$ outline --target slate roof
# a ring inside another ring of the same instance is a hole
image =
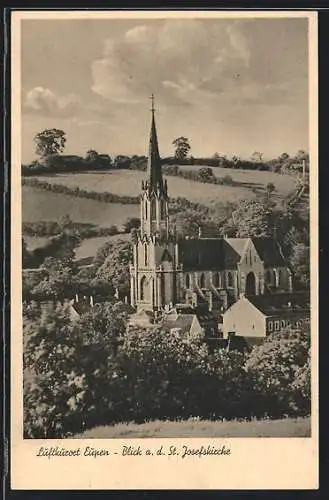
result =
[[[252,241],[260,258],[264,263],[265,267],[285,267],[287,264],[281,252],[279,244],[274,238],[268,237],[261,237],[257,238],[198,238],[181,240],[178,244],[179,256],[179,262],[182,263],[184,271],[201,270],[219,271],[227,269],[236,269],[243,255],[248,241]]]
[[[179,241],[178,245],[179,257],[179,262],[183,264],[183,270],[221,270],[223,267],[223,238],[213,239],[202,238],[198,239],[194,239],[187,239]]]
[[[259,310],[266,316],[273,316],[284,313],[310,312],[310,305],[309,294],[301,292],[297,292],[295,293],[281,293],[270,295],[266,295],[248,296],[248,300]]]
[[[258,238],[252,238],[252,241],[255,247],[258,254],[266,267],[270,267],[275,266],[282,267],[286,266],[285,260],[280,250],[279,244],[275,239],[268,237],[260,237]]]
[[[178,314],[176,319],[174,320],[168,320],[164,319],[161,325],[170,329],[176,328],[178,329],[182,329],[183,332],[188,332],[190,329],[193,321],[195,317],[195,314]]]

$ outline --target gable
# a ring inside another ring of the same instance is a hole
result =
[[[254,246],[256,251],[266,267],[284,267],[287,265],[282,253],[280,246],[276,239],[269,237],[261,237],[257,238],[252,238],[252,242]]]
[[[162,254],[161,261],[162,262],[172,262],[172,257],[169,253],[167,249],[165,249]]]
[[[239,316],[254,315],[260,316],[264,316],[263,312],[258,309],[247,297],[242,297],[236,302],[228,309],[223,314],[223,319],[228,316],[234,314],[232,315],[238,314]]]

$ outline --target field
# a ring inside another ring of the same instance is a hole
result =
[[[98,249],[104,245],[108,240],[114,241],[119,239],[124,240],[130,238],[130,234],[126,233],[122,233],[124,234],[119,234],[111,236],[104,236],[92,238],[84,239],[79,247],[75,250],[76,259],[79,260],[86,259],[96,254]]]
[[[231,176],[234,182],[239,183],[247,188],[256,188],[263,189],[269,183],[273,183],[279,195],[284,196],[288,195],[295,187],[295,181],[293,177],[288,175],[284,175],[269,171],[247,170],[217,167],[211,167],[216,177],[223,177],[227,175]],[[199,170],[203,166],[194,166],[192,167],[187,165],[178,167],[182,170]]]
[[[275,186],[279,195],[285,196],[294,189],[294,179],[289,176],[285,176],[271,172],[253,171],[239,171],[232,169],[215,168],[214,171],[217,176],[222,177],[229,174],[238,185],[232,186],[226,186],[210,184],[203,184],[178,177],[166,176],[170,197],[184,197],[192,201],[210,205],[216,202],[229,202],[254,198],[257,192],[264,190],[267,183],[272,182]],[[100,192],[108,191],[120,195],[136,196],[141,192],[141,180],[145,179],[145,172],[139,171],[120,170],[104,172],[87,172],[42,176],[42,180],[52,183],[61,184],[73,187]],[[189,169],[194,168],[189,165]]]
[[[148,438],[159,437],[164,438],[187,437],[221,437],[225,438],[240,437],[310,437],[311,431],[311,423],[310,418],[303,418],[291,419],[289,418],[280,420],[258,420],[246,422],[232,421],[215,421],[203,420],[197,421],[192,419],[185,421],[153,421],[142,424],[135,424],[131,423],[127,424],[122,423],[111,426],[103,426],[88,430],[81,434],[74,437],[87,439],[92,438],[102,439],[119,438]]]
[[[23,222],[29,222],[59,220],[65,215],[69,215],[74,222],[89,223],[99,227],[109,227],[114,224],[120,229],[128,217],[139,217],[139,204],[106,203],[95,200],[75,197],[68,195],[39,190],[28,186],[22,186]],[[191,201],[209,205],[219,202],[229,202],[255,198],[256,194],[263,191],[267,183],[271,182],[276,186],[276,196],[285,196],[294,189],[294,178],[270,172],[256,171],[247,171],[219,168],[213,168],[214,172],[219,178],[229,174],[237,185],[231,186],[225,186],[210,184],[203,184],[178,177],[166,176],[171,197],[185,197]],[[103,172],[86,172],[40,176],[39,179],[49,182],[92,191],[102,192],[107,191],[120,195],[136,196],[140,193],[141,182],[145,177],[145,172],[125,170]],[[85,239],[77,250],[77,259],[85,259],[96,254],[97,250],[109,237]],[[46,244],[47,238],[25,237],[29,250]],[[181,166],[182,169],[197,169],[201,167]]]
[[[101,227],[109,227],[114,224],[120,226],[125,222],[128,217],[138,217],[140,212],[139,205],[135,204],[131,204],[127,205],[111,203],[106,203],[90,199],[79,198],[59,193],[55,193],[38,190],[27,186],[22,186],[22,214],[23,222],[34,222],[42,220],[47,221],[53,220],[57,221],[67,214],[74,222],[91,223]],[[66,180],[69,181],[70,175]]]

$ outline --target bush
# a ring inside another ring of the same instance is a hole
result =
[[[115,391],[112,381],[116,384],[116,363],[112,342],[93,344],[86,344],[78,323],[72,323],[68,306],[54,306],[50,302],[47,306],[43,306],[40,317],[32,322],[27,318],[24,325],[24,334],[26,341],[24,364],[30,375],[29,381],[24,384],[24,438],[59,438],[71,436],[85,429],[111,420],[114,405]],[[95,336],[98,327],[97,316],[88,320],[88,325],[92,326]],[[113,329],[112,336],[108,333],[113,340],[120,333]]]
[[[253,390],[253,406],[258,414],[267,415],[274,418],[285,415],[304,415],[310,413],[310,339],[309,334],[305,328],[294,331],[286,331],[269,336],[263,344],[252,349],[246,364],[246,371],[252,382]]]

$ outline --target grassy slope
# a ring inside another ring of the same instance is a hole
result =
[[[38,190],[27,186],[22,186],[22,217],[24,222],[33,222],[41,220],[58,220],[65,215],[68,214],[73,221],[85,223],[91,223],[101,227],[109,227],[114,224],[117,225],[122,225],[128,217],[138,217],[140,213],[139,205],[131,204],[127,205],[111,203],[106,204],[100,201],[75,197],[58,193]]]
[[[263,190],[268,182],[273,182],[277,189],[278,193],[284,196],[288,194],[294,187],[294,181],[292,177],[280,175],[272,172],[252,171],[239,171],[232,169],[215,168],[214,171],[217,176],[221,177],[229,174],[240,186],[225,186],[209,184],[202,184],[177,177],[167,176],[169,193],[171,197],[185,197],[192,201],[207,204],[211,204],[218,201],[226,202],[244,199],[250,199],[256,196],[252,189],[259,191]],[[145,172],[124,170],[119,171],[99,172],[92,172],[61,174],[42,176],[42,180],[59,184],[61,183],[73,187],[77,186],[83,189],[101,192],[105,191],[109,191],[119,195],[126,195],[135,196],[140,192],[141,186],[141,182],[145,177]],[[194,168],[190,166],[189,169]]]
[[[34,222],[40,220],[58,220],[67,214],[76,222],[91,223],[101,227],[108,227],[114,224],[120,227],[128,217],[139,217],[139,205],[135,204],[126,205],[111,203],[107,204],[95,200],[73,197],[59,193],[41,191],[27,186],[22,186],[23,222]],[[294,188],[294,178],[281,175],[272,172],[252,171],[243,171],[231,169],[214,168],[214,173],[218,176],[230,175],[240,186],[224,186],[208,184],[202,184],[177,177],[167,177],[170,195],[174,197],[183,196],[192,201],[199,202],[210,205],[215,202],[225,202],[256,197],[254,190],[261,192],[268,182],[273,182],[277,189],[278,195],[284,196]],[[69,186],[78,186],[82,189],[98,191],[108,191],[121,195],[129,195],[136,196],[140,191],[141,182],[145,177],[145,172],[122,170],[109,172],[88,172],[50,175],[39,177],[46,181]],[[86,258],[95,255],[98,249],[109,237],[85,239],[77,251],[79,259]],[[32,238],[26,237],[28,248],[32,249],[45,244],[46,238]],[[202,167],[194,167],[189,166],[180,168],[197,169]]]
[[[120,438],[144,438],[159,437],[163,438],[168,437],[174,438],[185,437],[242,437],[310,437],[311,431],[311,425],[310,418],[297,418],[299,419],[263,420],[246,422],[232,421],[196,421],[192,419],[187,421],[176,422],[168,421],[164,422],[160,421],[153,421],[142,424],[135,424],[131,423],[127,424],[120,423],[113,426],[104,426],[85,431],[84,433],[76,436],[76,438],[95,438],[99,439]]]

